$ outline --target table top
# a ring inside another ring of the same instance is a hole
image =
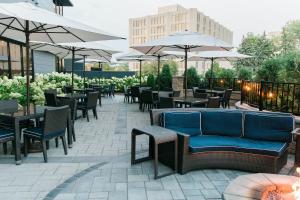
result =
[[[84,94],[60,94],[56,96],[59,98],[64,98],[79,99],[86,98],[86,95]]]
[[[202,98],[186,97],[187,98],[183,97],[175,97],[172,99],[176,102],[189,103],[207,103],[208,101],[208,99]]]
[[[224,94],[226,92],[222,90],[213,90],[207,89],[206,92],[207,93],[221,94]]]
[[[135,128],[132,130],[132,134],[145,134],[153,137],[154,138],[156,143],[162,143],[166,142],[173,141],[177,140],[177,133],[174,131],[158,126],[145,126],[147,127],[139,128]]]

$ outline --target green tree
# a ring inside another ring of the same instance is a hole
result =
[[[281,44],[282,51],[283,53],[294,52],[292,51],[300,50],[300,20],[296,20],[288,23],[283,27],[282,36],[281,35],[282,45]]]
[[[213,67],[213,71],[212,78],[218,78],[219,76],[220,70],[221,70],[220,66],[218,62],[214,62]],[[205,74],[205,78],[207,79],[211,78],[211,67]]]
[[[274,82],[280,81],[279,79],[280,73],[282,69],[282,64],[281,59],[277,58],[272,58],[268,60],[267,60],[263,63],[261,68],[257,71],[256,79],[258,80],[262,80]]]
[[[292,52],[285,54],[284,54],[279,58],[281,59],[282,71],[280,74],[281,78],[280,79],[285,82],[295,82],[299,83],[300,81],[300,52],[298,51],[296,52]]]
[[[238,52],[244,54],[249,55],[254,57],[251,58],[237,61],[235,64],[236,69],[239,70],[239,68],[243,67],[254,68],[255,71],[259,69],[264,62],[265,60],[269,59],[274,56],[275,47],[271,40],[267,39],[264,35],[255,35],[251,33],[248,33],[248,34],[243,40],[238,49]]]
[[[173,60],[167,60],[169,61],[164,61],[164,64],[168,64],[169,65],[172,76],[173,76],[177,75],[178,71],[178,66],[177,62],[176,62]]]
[[[169,65],[168,64],[164,64],[162,68],[162,72],[160,74],[159,78],[157,80],[159,87],[161,90],[168,89],[172,87],[172,76]]]
[[[237,73],[237,78],[241,80],[251,80],[253,75],[251,70],[245,67],[242,67],[242,69],[241,67]]]
[[[142,74],[144,75],[157,74],[157,63],[155,62],[143,62],[142,65]]]
[[[187,84],[188,88],[197,87],[198,87],[198,86],[200,82],[200,77],[198,75],[197,71],[195,67],[192,67],[188,69],[187,72]]]
[[[227,69],[221,68],[220,72],[218,77],[220,78],[227,79],[232,79],[236,77],[236,73],[235,70],[231,69]]]
[[[147,82],[147,86],[153,88],[155,88],[156,83],[155,76],[153,74],[149,74],[151,75],[148,75]]]

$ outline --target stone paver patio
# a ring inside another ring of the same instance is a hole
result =
[[[16,166],[12,155],[3,155],[2,148],[0,154],[0,199],[33,200],[37,199],[56,200],[85,200],[89,199],[130,200],[142,200],[146,199],[150,200],[187,199],[220,199],[222,192],[231,180],[240,175],[248,174],[245,172],[230,170],[199,170],[182,175],[178,174],[170,176],[157,180],[153,180],[153,170],[151,162],[146,162],[132,166],[130,164],[130,132],[133,127],[142,127],[150,124],[149,114],[140,112],[137,104],[124,104],[121,95],[114,98],[109,98],[103,99],[103,106],[98,108],[98,121],[91,117],[89,124],[85,119],[77,120],[75,126],[77,141],[74,143],[73,148],[68,150],[68,155],[64,156],[61,143],[58,149],[54,147],[54,140],[50,144],[50,148],[48,151],[49,163],[43,163],[42,153],[30,154],[27,158],[23,158],[23,165]],[[138,150],[143,153],[148,148],[146,136],[138,139]],[[293,165],[293,159],[291,156],[287,165],[281,172],[283,174],[288,174]],[[170,170],[163,166],[159,166],[161,171]]]

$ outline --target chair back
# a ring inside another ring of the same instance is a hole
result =
[[[98,98],[99,92],[89,92],[87,95],[87,108],[95,108],[97,105]]]
[[[67,94],[73,93],[73,89],[72,86],[66,86],[63,88],[63,92]]]
[[[199,89],[199,88],[195,90],[195,92],[200,93],[206,93],[206,89]]]
[[[160,109],[165,108],[174,108],[174,103],[173,98],[169,97],[160,97],[159,100],[159,105],[158,105]]]
[[[173,97],[180,97],[181,91],[173,91]]]
[[[173,96],[173,92],[167,91],[159,91],[159,92],[158,96],[161,97],[172,97]]]
[[[209,97],[208,103],[207,104],[207,108],[220,108],[220,97]]]
[[[14,113],[18,112],[18,100],[16,99],[13,99],[9,100],[0,100],[0,113],[13,115]]]
[[[230,100],[232,92],[232,89],[227,89],[224,94],[224,98],[223,96],[224,101],[228,102]]]
[[[56,94],[54,93],[50,93],[46,92],[44,93],[46,102],[46,106],[56,107],[57,105],[57,101]]]
[[[52,93],[57,94],[57,90],[55,89],[49,89],[44,91],[46,92],[44,93]]]
[[[76,99],[70,98],[71,99],[67,98],[63,98],[62,100],[61,98],[61,104],[64,106],[69,106],[71,114],[71,118],[74,122],[76,120],[76,116],[77,106],[78,101]]]
[[[45,110],[44,119],[44,130],[43,132],[44,136],[47,135],[60,134],[65,132],[67,125],[67,121],[69,113],[69,109],[70,110],[68,106],[62,106],[64,107],[60,107],[48,109]]]
[[[195,98],[204,98],[204,99],[208,98],[208,94],[206,93],[201,93],[195,92],[194,95]]]
[[[132,86],[131,89],[131,96],[134,97],[139,97],[140,93],[139,87],[137,86]]]
[[[151,104],[154,102],[153,98],[153,94],[152,90],[143,90],[141,93],[141,101],[142,103]]]

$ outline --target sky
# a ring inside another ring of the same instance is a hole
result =
[[[64,15],[66,16],[114,34],[126,37],[128,36],[128,22],[129,18],[139,17],[147,15],[157,14],[157,7],[175,4],[179,4],[187,8],[196,8],[200,11],[209,16],[234,32],[233,43],[236,48],[239,45],[243,36],[250,32],[258,34],[265,32],[269,32],[280,31],[285,24],[291,20],[300,19],[300,0],[71,0],[75,7],[65,8]],[[119,50],[126,51],[128,47],[128,41],[117,41],[108,43],[111,47],[115,47]]]

